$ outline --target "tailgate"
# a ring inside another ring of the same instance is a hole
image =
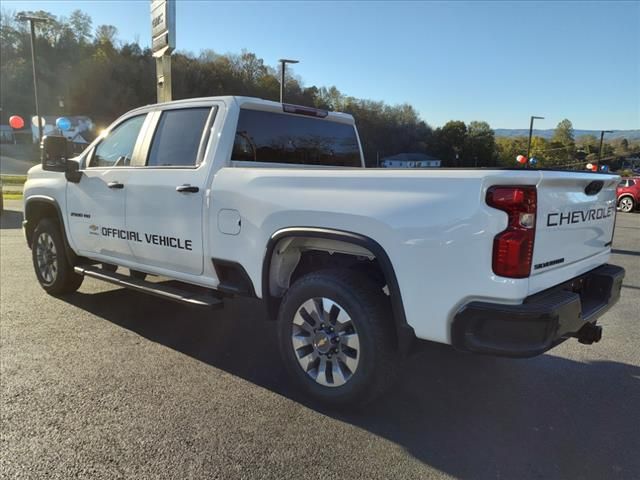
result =
[[[542,176],[537,189],[538,200],[536,230],[531,274],[533,276],[563,267],[607,251],[611,248],[616,211],[616,189],[619,177],[611,175],[564,172],[541,171]]]

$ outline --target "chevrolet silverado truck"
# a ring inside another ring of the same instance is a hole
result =
[[[610,174],[518,169],[367,169],[353,119],[350,115],[244,97],[213,97],[170,102],[136,109],[119,118],[78,156],[71,158],[62,137],[46,137],[42,144],[42,164],[30,169],[24,191],[24,230],[38,281],[53,296],[77,291],[85,276],[190,305],[208,308],[222,306],[226,297],[243,296],[260,298],[276,330],[284,367],[307,395],[337,406],[369,401],[391,384],[396,366],[419,339],[447,344],[466,352],[515,357],[537,356],[573,336],[586,345],[600,340],[602,328],[595,321],[618,300],[625,270],[609,264],[616,211],[616,187],[620,178]]]

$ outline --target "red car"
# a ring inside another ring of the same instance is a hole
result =
[[[631,178],[622,178],[617,188],[617,205],[619,210],[623,212],[630,212],[639,207],[640,205],[640,177],[635,177]]]

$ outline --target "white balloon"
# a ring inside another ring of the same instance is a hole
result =
[[[37,127],[38,125],[38,118],[37,116],[33,116],[32,118],[32,122],[33,126]],[[40,119],[40,123],[42,127],[44,127],[46,123],[46,122],[45,118],[41,116]]]

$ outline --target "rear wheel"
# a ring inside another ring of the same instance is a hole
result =
[[[287,370],[296,383],[309,395],[323,402],[336,406],[362,404],[372,400],[390,385],[397,360],[396,339],[388,299],[378,287],[367,276],[347,270],[326,270],[305,275],[293,284],[286,294],[281,305],[278,323],[279,346]]]
[[[58,223],[47,218],[40,221],[35,228],[32,247],[32,258],[36,275],[41,286],[49,293],[54,295],[74,292],[81,286],[84,277],[75,273],[71,264],[67,258],[64,241]]]
[[[621,198],[618,202],[618,208],[623,212],[628,213],[634,210],[635,204],[633,198],[629,197],[630,196],[626,196]]]

